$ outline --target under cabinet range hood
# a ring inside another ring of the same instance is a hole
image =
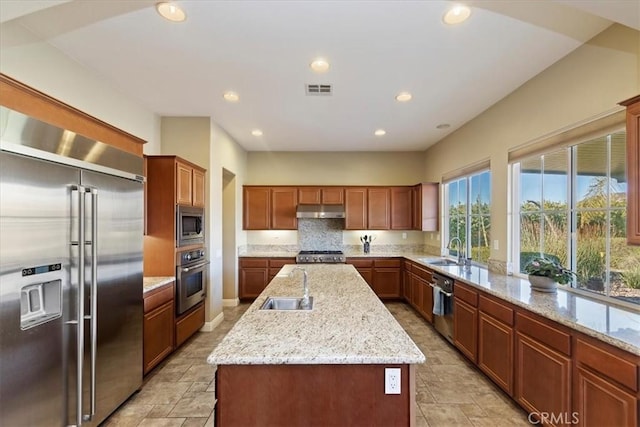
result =
[[[325,219],[345,218],[345,210],[344,205],[334,205],[312,204],[298,204],[297,209],[296,218],[318,218]]]

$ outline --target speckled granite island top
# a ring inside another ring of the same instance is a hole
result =
[[[308,273],[309,293],[314,299],[313,309],[309,311],[284,311],[258,310],[268,296],[302,297],[303,291],[301,270],[289,275],[294,265],[285,266],[209,356],[208,363],[218,365],[271,364],[409,364],[424,363],[425,357],[351,264],[321,264],[317,265],[303,265]]]

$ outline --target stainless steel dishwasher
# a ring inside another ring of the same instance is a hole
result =
[[[432,275],[432,280],[434,303],[433,311],[434,317],[434,327],[444,338],[453,344],[453,311],[454,307],[453,300],[453,289],[454,279],[434,272]]]

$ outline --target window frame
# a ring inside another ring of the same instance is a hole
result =
[[[472,252],[472,246],[471,231],[472,223],[471,219],[475,217],[487,217],[489,220],[489,236],[487,240],[487,246],[490,251],[491,213],[492,179],[491,170],[489,166],[456,177],[443,182],[442,201],[442,224],[441,255],[452,258],[457,256],[457,249],[453,251],[448,248],[451,237],[449,224],[450,220],[449,185],[456,182],[464,180],[466,184],[465,189],[465,234],[464,251],[468,258]],[[474,214],[472,211],[471,195],[472,189],[471,181],[473,177],[479,176],[487,172],[489,181],[488,196],[489,199],[488,204],[489,211],[487,215]],[[475,264],[483,266],[488,266],[490,256],[485,264],[477,259],[471,259]],[[456,255],[451,254],[456,251]]]
[[[532,159],[539,159],[559,151],[564,150],[567,160],[567,185],[566,194],[567,206],[566,219],[568,228],[566,245],[567,259],[562,263],[571,267],[573,271],[577,271],[578,231],[578,216],[579,212],[596,211],[606,211],[605,262],[605,286],[604,293],[582,289],[575,279],[562,289],[592,298],[616,305],[637,310],[639,305],[622,299],[611,296],[611,221],[613,212],[624,209],[612,206],[611,191],[607,187],[607,206],[603,209],[579,207],[577,178],[578,154],[580,145],[605,137],[607,154],[606,165],[606,178],[610,181],[612,174],[611,153],[613,141],[613,135],[625,131],[625,126],[615,129],[611,129],[591,138],[562,146],[549,147],[547,151],[534,153],[529,156],[521,158],[509,164],[509,186],[508,190],[510,199],[508,216],[510,249],[508,253],[507,268],[508,273],[526,279],[527,275],[520,272],[521,214],[527,211],[521,211],[521,162]],[[541,200],[544,201],[544,182],[541,182]],[[544,160],[541,161],[541,173],[544,174]]]

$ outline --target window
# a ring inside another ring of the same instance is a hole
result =
[[[570,267],[576,274],[572,287],[633,303],[640,304],[640,248],[626,245],[626,134],[623,130],[542,155],[528,158],[513,164],[514,214],[514,266],[521,274],[532,257],[540,255],[560,261],[564,265]]]
[[[456,240],[449,245],[452,239],[459,238],[465,254],[470,254],[473,261],[487,265],[490,253],[490,171],[485,171],[457,179],[444,184],[444,211],[445,221],[443,243],[449,256],[457,257],[459,248]]]

